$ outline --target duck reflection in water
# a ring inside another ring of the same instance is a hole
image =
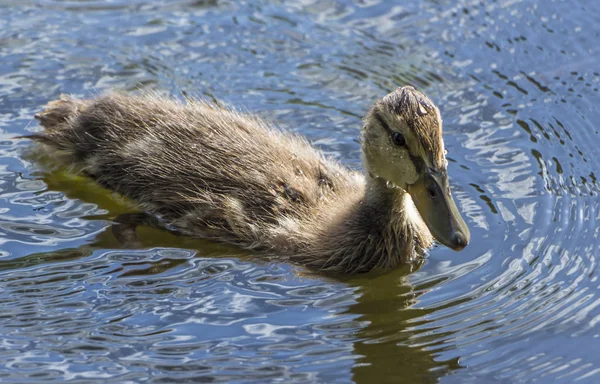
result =
[[[329,286],[335,290],[348,286],[356,291],[347,307],[336,305],[326,311],[336,313],[336,318],[348,318],[353,319],[346,331],[334,330],[335,341],[330,340],[329,330],[319,327],[314,330],[310,340],[323,341],[324,348],[338,349],[340,345],[350,345],[348,352],[353,358],[349,372],[336,372],[337,377],[351,376],[354,383],[370,383],[374,380],[383,383],[407,382],[412,383],[435,383],[440,377],[460,368],[457,358],[447,361],[436,360],[436,350],[413,345],[412,339],[421,333],[417,327],[432,310],[413,308],[425,286],[416,292],[407,279],[412,267],[406,266],[384,274],[369,273],[360,277],[345,277],[333,278],[304,270],[298,271],[302,286]],[[171,291],[181,285],[176,282],[168,283],[166,279],[178,270],[188,270],[195,267],[195,260],[206,260],[209,265],[212,260],[215,267],[201,271],[203,284],[231,284],[238,280],[222,279],[235,274],[222,268],[233,256],[242,264],[248,262],[257,263],[253,256],[237,248],[200,239],[175,236],[168,232],[141,224],[137,230],[136,240],[145,248],[166,249],[173,247],[179,249],[185,248],[197,254],[191,258],[165,257],[144,259],[141,250],[109,250],[121,247],[109,229],[98,234],[92,243],[76,248],[33,254],[17,259],[0,262],[0,269],[6,273],[12,270],[39,268],[45,269],[53,265],[80,266],[97,250],[103,253],[102,259],[96,261],[99,277],[109,272],[111,284],[104,288],[107,298],[98,301],[105,304],[107,299],[120,300],[124,285],[146,287],[140,300],[146,300],[156,286],[155,298],[163,302]],[[259,320],[264,316],[249,311],[249,323]],[[172,304],[177,307],[181,301],[192,302],[199,298],[178,298]],[[89,303],[99,315],[107,309],[96,308],[97,303]],[[85,273],[77,266],[72,273],[85,277]],[[157,327],[177,328],[177,324],[161,324]],[[279,276],[275,273],[267,280],[276,283]],[[219,378],[218,374],[207,371],[203,375]],[[295,344],[293,337],[286,340],[286,345]],[[316,325],[334,320],[319,319]],[[302,329],[311,324],[297,324],[298,329]],[[298,336],[297,344],[302,345],[303,336]],[[121,311],[123,316],[132,316],[135,314]],[[262,270],[262,261],[258,261],[257,270]],[[323,308],[312,308],[316,315]],[[291,278],[288,272],[284,272],[285,279]],[[302,359],[310,360],[316,357],[307,356]],[[277,360],[273,364],[286,364]],[[129,332],[126,327],[119,332]],[[278,322],[277,315],[271,321]],[[135,296],[135,287],[130,293]],[[169,332],[163,335],[168,340]],[[316,355],[319,360],[325,356]]]

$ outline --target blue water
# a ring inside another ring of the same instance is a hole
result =
[[[50,381],[126,383],[221,382],[381,382],[576,382],[600,382],[598,264],[600,206],[598,202],[600,71],[600,3],[592,1],[472,0],[396,2],[379,0],[225,1],[219,0],[125,1],[0,0],[0,382],[23,383]],[[63,92],[89,98],[110,89],[133,91],[155,90],[178,97],[189,95],[218,99],[256,113],[306,136],[326,153],[355,169],[361,168],[358,137],[362,117],[373,101],[403,84],[411,84],[429,95],[442,111],[453,193],[471,229],[472,243],[459,254],[437,245],[419,270],[403,268],[384,275],[334,279],[316,275],[296,266],[258,258],[238,249],[201,240],[184,239],[156,229],[141,228],[142,249],[122,250],[109,229],[116,216],[132,211],[127,202],[79,176],[32,159],[29,141],[13,137],[40,130],[32,115]]]

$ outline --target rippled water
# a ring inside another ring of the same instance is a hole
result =
[[[471,0],[396,2],[379,0],[125,1],[0,0],[0,366],[0,381],[29,383],[51,380],[125,382],[235,381],[240,382],[531,382],[600,382],[600,299],[598,292],[598,156],[600,3],[593,1]],[[351,167],[360,167],[357,139],[361,117],[372,101],[401,84],[413,84],[436,100],[442,111],[454,193],[471,229],[472,242],[461,254],[436,246],[418,272],[402,269],[380,276],[362,276],[341,280],[328,279],[287,264],[261,261],[239,250],[201,240],[182,239],[148,227],[141,230],[143,250],[121,250],[109,229],[112,218],[130,210],[124,202],[88,181],[28,160],[28,141],[12,138],[39,129],[32,116],[42,105],[64,92],[88,97],[108,89],[155,89],[175,95],[183,93],[221,99],[257,112],[309,137],[315,144]]]

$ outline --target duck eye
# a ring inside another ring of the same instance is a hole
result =
[[[406,142],[404,136],[398,132],[394,131],[393,133],[392,131],[392,139],[395,144],[399,146],[405,146],[406,144]]]

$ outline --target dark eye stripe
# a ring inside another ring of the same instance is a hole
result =
[[[424,170],[425,166],[425,162],[419,157],[409,154],[411,160],[415,167],[417,172],[420,173]]]
[[[387,132],[391,134],[392,132],[391,128],[389,126],[385,120],[378,114],[375,114],[375,117],[378,121],[383,127]]]
[[[406,143],[403,136],[398,132],[392,130],[390,126],[387,123],[380,115],[376,113],[375,117],[378,121],[383,127],[390,135],[395,143],[400,146],[406,146]],[[401,140],[401,143],[399,139],[398,141],[398,136]]]

